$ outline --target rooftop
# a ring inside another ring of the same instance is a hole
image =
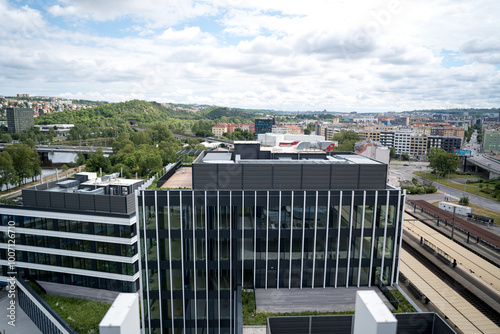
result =
[[[77,173],[74,177],[42,184],[31,187],[23,190],[23,205],[36,208],[63,209],[74,211],[83,211],[125,214],[129,215],[135,212],[134,191],[142,185],[145,181],[119,178],[117,173],[108,175],[98,178],[96,173]]]

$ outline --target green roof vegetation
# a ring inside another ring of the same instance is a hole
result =
[[[75,298],[52,295],[43,293],[37,286],[30,282],[28,282],[33,289],[76,331],[81,334],[99,334],[99,323],[107,312],[111,305],[105,302],[100,302]]]

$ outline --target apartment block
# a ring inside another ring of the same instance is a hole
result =
[[[33,109],[29,108],[7,108],[6,114],[7,116],[7,120],[8,130],[9,134],[16,133],[20,133],[27,129],[28,129],[34,126],[34,116]]]

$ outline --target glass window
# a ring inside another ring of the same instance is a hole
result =
[[[251,207],[247,206],[244,209],[244,228],[247,229],[254,229],[255,221],[255,207]]]
[[[170,206],[170,228],[173,230],[178,230],[181,228],[180,219],[180,210],[179,206]]]
[[[205,211],[203,206],[196,206],[195,209],[196,229],[204,229],[205,227]]]
[[[230,223],[230,207],[228,206],[221,206],[219,209],[220,218],[219,225],[220,229],[229,229]]]
[[[274,260],[278,259],[278,239],[272,238],[270,238],[268,242],[268,259],[270,260]]]
[[[182,271],[180,270],[175,269],[170,271],[172,271],[172,280],[173,290],[182,290],[183,284],[183,278]]]
[[[171,244],[172,260],[181,260],[181,240],[178,238],[172,238],[171,240]]]
[[[327,207],[325,206],[318,206],[317,219],[317,227],[318,229],[322,229],[326,228],[327,222]]]
[[[146,225],[146,229],[151,230],[155,230],[156,228],[156,220],[155,207],[153,206],[146,206],[145,213]]]
[[[341,228],[349,228],[350,220],[350,216],[351,206],[349,205],[344,205],[342,206],[341,219]]]
[[[373,212],[374,206],[372,205],[366,205],[365,208],[365,214],[364,227],[365,229],[370,228],[372,228],[373,220]]]

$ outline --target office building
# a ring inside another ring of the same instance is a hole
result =
[[[275,119],[273,118],[265,118],[263,119],[255,119],[255,135],[268,133],[272,133],[272,129],[275,124]]]
[[[78,173],[75,177],[39,185],[23,190],[23,205],[0,205],[0,213],[2,237],[0,241],[0,250],[1,280],[5,281],[9,271],[6,254],[8,247],[8,230],[15,222],[16,248],[16,269],[19,277],[32,276],[35,280],[126,292],[137,292],[139,282],[135,205],[135,191],[144,181],[121,179],[114,175],[98,178],[95,173]]]
[[[191,167],[173,174],[171,179],[192,172],[191,180],[177,189],[163,190],[139,190],[137,199],[140,251],[142,323],[146,333],[239,333],[241,328],[241,289],[250,288],[276,289],[374,286],[383,283],[389,285],[397,282],[405,196],[403,190],[387,185],[387,165],[355,154],[316,152],[284,153],[261,147],[258,143],[237,143],[233,152],[204,152],[194,162]]]
[[[16,133],[20,133],[27,129],[28,129],[34,126],[34,116],[33,109],[29,108],[7,108],[7,113],[6,111],[7,116],[8,130],[9,134]]]
[[[500,149],[500,131],[496,129],[494,130],[488,130],[484,131],[483,138],[483,147],[484,151],[499,151]]]

